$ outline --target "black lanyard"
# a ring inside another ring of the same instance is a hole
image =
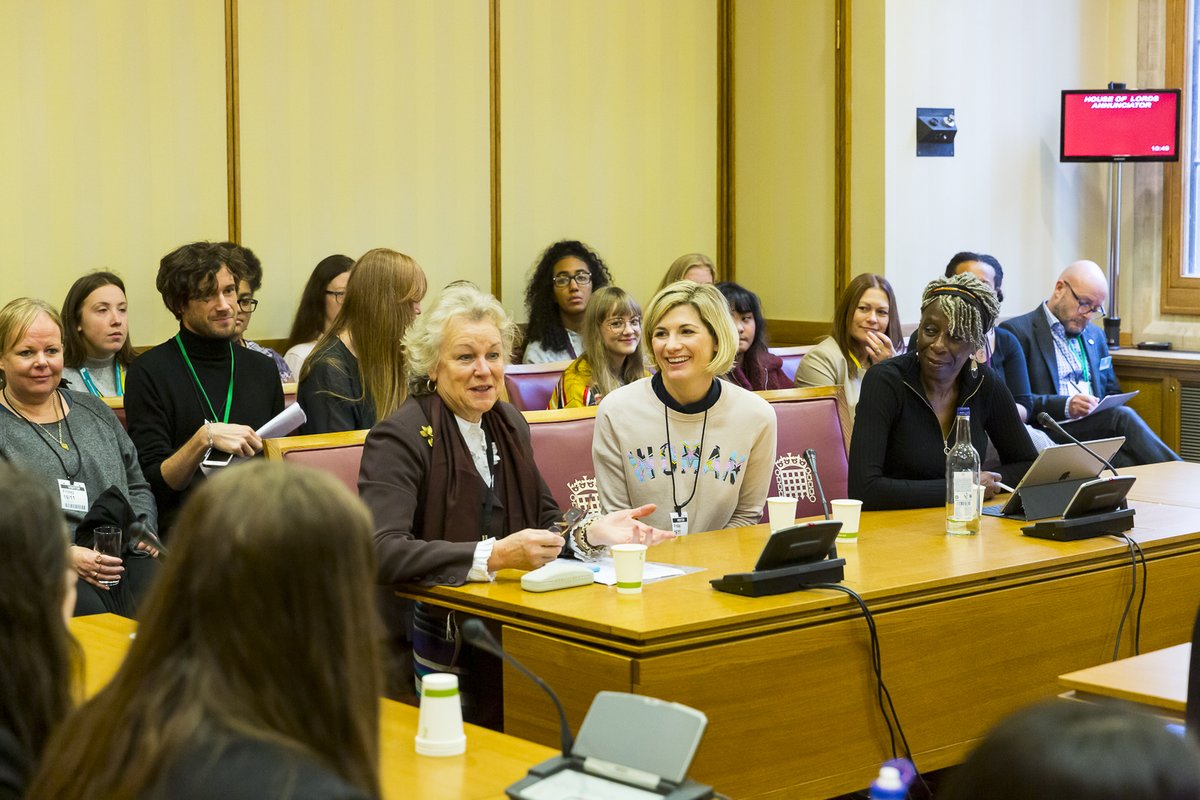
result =
[[[683,458],[678,462],[673,463],[669,475],[671,480],[672,498],[675,514],[680,514],[685,506],[689,504],[694,497],[698,486],[698,480],[702,465],[704,439],[706,431],[708,409],[705,409],[702,427],[702,433],[700,442],[697,452],[697,461],[692,491],[686,500],[681,505],[677,497],[674,476],[677,466],[682,463]],[[664,403],[664,424],[666,431],[668,454],[672,453],[669,428],[669,408]]]
[[[75,450],[78,461],[74,474],[67,467],[66,462],[59,451],[62,447],[56,447],[49,434],[40,425],[36,425],[21,413],[7,396],[6,387],[3,391],[3,396],[12,410],[33,430],[38,440],[43,442],[54,453],[68,480],[73,483],[75,478],[80,472],[82,468],[82,455],[73,437],[63,404],[62,396],[57,390],[55,393],[58,400],[62,421],[66,426],[68,439]]]

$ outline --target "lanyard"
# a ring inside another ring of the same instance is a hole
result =
[[[90,393],[98,397],[103,396],[98,387],[90,375],[89,370],[85,367],[81,367],[79,371],[86,387]],[[119,362],[114,358],[114,365],[116,396],[123,396],[124,392],[124,373]]]
[[[693,487],[691,493],[683,503],[679,503],[676,491],[674,477],[676,470],[674,464],[669,474],[671,480],[672,500],[675,514],[679,514],[693,499],[697,489],[699,476],[702,467],[700,461],[703,457],[703,446],[707,423],[708,409],[706,409],[703,418],[701,438],[697,454],[697,462],[694,477]],[[669,424],[669,410],[664,402],[664,424],[666,431],[668,453],[671,451]],[[683,463],[681,459],[676,463]]]
[[[1067,339],[1068,343],[1079,357],[1081,368],[1082,380],[1090,383],[1089,366],[1088,360],[1081,341],[1081,337],[1078,336]]]
[[[40,424],[36,425],[17,409],[8,398],[5,388],[4,396],[10,407],[36,434],[40,430],[41,434],[36,437],[46,444],[56,456],[68,480],[74,484],[75,478],[82,470],[82,453],[78,448],[72,434],[63,403],[62,395],[57,391],[55,393],[58,399],[59,411],[62,417],[61,422],[66,425],[68,439],[75,448],[78,460],[74,474],[69,470],[65,460],[62,455],[52,442],[47,440],[52,438]]]
[[[204,400],[207,405],[213,421],[217,420],[217,415],[205,390],[199,379],[182,342],[180,335],[176,334],[174,338],[189,371]],[[234,357],[232,341],[229,345],[230,353],[230,376],[227,395],[222,422],[228,423],[232,402],[234,387]]]

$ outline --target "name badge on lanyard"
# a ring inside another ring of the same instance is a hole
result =
[[[677,536],[684,536],[688,534],[688,515],[686,510],[670,513],[671,526],[673,533]]]
[[[90,507],[88,499],[86,486],[82,483],[69,480],[57,479],[60,496],[60,506],[65,511],[71,511],[86,514]]]

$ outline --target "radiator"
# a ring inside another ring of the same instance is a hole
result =
[[[1185,461],[1200,462],[1200,385],[1191,385],[1183,384],[1180,388],[1180,443],[1179,454]]]

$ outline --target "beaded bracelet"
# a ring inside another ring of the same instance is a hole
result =
[[[600,559],[607,551],[607,547],[594,545],[587,539],[587,532],[591,525],[599,518],[594,513],[576,525],[571,531],[571,535],[575,551],[583,561],[594,561]]]

